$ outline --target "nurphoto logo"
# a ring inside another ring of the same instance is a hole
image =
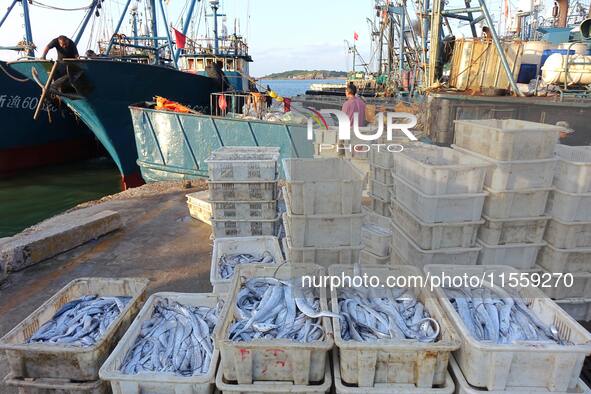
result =
[[[410,141],[417,141],[416,136],[409,130],[417,125],[417,119],[414,114],[399,112],[389,112],[377,114],[377,129],[364,128],[363,133],[359,126],[359,113],[354,113],[352,122],[348,115],[342,111],[334,109],[323,109],[318,112],[322,115],[327,116],[332,115],[336,117],[338,124],[338,130],[336,138],[337,144],[321,143],[319,147],[321,151],[330,151],[367,152],[373,149],[378,151],[399,152],[403,150],[404,146],[399,143],[400,137],[406,137]],[[307,140],[314,140],[314,134],[313,119],[309,118],[307,124]],[[374,143],[382,139],[383,142],[384,130],[385,128],[386,143]],[[349,143],[352,139],[352,133],[356,143]],[[396,138],[398,143],[390,143]],[[362,141],[360,144],[356,141]]]

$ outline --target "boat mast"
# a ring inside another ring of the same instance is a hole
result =
[[[213,11],[213,15],[206,15],[209,16],[213,16],[214,20],[214,30],[213,28],[214,36],[214,55],[218,56],[219,52],[218,37],[218,25],[217,18],[220,17],[225,16],[225,14],[218,14],[219,4],[219,0],[210,0],[210,5]]]
[[[33,41],[30,20],[28,0],[21,0],[22,8],[23,6],[23,11],[25,27],[25,37],[27,44],[29,48],[27,52],[28,56],[34,57]]]
[[[105,54],[108,56],[111,50],[114,43],[115,37],[119,30],[127,12],[127,10],[131,2],[131,0],[127,0],[122,13],[115,29],[113,33],[113,35],[110,41]]]
[[[185,35],[186,37],[191,22],[194,9],[196,2],[196,0],[191,0],[183,27],[182,31],[183,35]],[[180,50],[178,47],[175,53],[174,58],[175,62],[177,62],[180,55]]]
[[[170,56],[171,56],[175,66],[175,68],[179,68],[176,60],[174,57],[173,52],[172,41],[169,27],[164,8],[163,0],[159,0],[160,9],[162,14],[163,21],[166,28],[166,33],[168,42],[168,46],[170,51]]]
[[[150,0],[151,22],[151,28],[152,32],[155,55],[155,64],[158,64],[159,62],[158,44],[159,44],[157,28],[157,19],[156,0]]]
[[[79,30],[75,38],[74,39],[75,44],[78,45],[83,33],[95,10],[101,0],[92,0],[92,2],[90,6]]]
[[[5,14],[1,20],[0,21],[0,27],[1,27],[10,14],[12,10],[16,4],[19,0],[13,0],[12,4],[9,6]]]

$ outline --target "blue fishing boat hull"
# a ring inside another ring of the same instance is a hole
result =
[[[129,105],[147,100],[157,95],[182,103],[205,113],[209,112],[210,94],[218,90],[218,83],[213,79],[164,66],[100,59],[70,59],[63,61],[62,73],[67,76],[66,83],[61,87],[59,92],[64,102],[80,117],[106,149],[121,172],[124,187],[134,187],[144,183],[136,163],[138,158],[132,123],[128,110]],[[33,60],[10,63],[11,68],[28,77],[33,77],[34,69],[40,83],[45,83],[53,63],[48,61]]]
[[[159,111],[138,105],[129,107],[133,123],[139,164],[143,178],[148,182],[206,178],[208,173],[206,160],[212,151],[222,146],[256,146],[279,147],[282,158],[289,157],[312,158],[314,153],[313,142],[307,139],[307,129],[305,125],[288,124],[236,119],[163,111]]]

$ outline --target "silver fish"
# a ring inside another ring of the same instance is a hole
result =
[[[218,262],[220,278],[224,279],[228,279],[232,277],[238,265],[249,264],[271,264],[275,263],[273,255],[268,251],[264,251],[262,254],[258,255],[246,253],[238,254],[225,254],[221,256]]]

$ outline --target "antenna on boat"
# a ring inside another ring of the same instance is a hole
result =
[[[224,14],[218,14],[219,4],[219,0],[210,0],[209,2],[213,12],[213,14],[207,15],[205,16],[213,16],[214,20],[214,30],[213,28],[214,36],[214,53],[216,56],[219,54],[218,35],[218,25],[217,18],[220,17],[227,16]]]

